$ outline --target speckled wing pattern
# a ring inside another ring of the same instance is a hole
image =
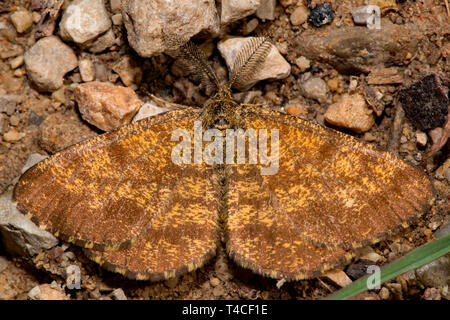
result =
[[[170,278],[198,268],[214,254],[219,241],[219,232],[217,203],[215,195],[212,167],[199,165],[175,165],[170,170],[170,177],[165,188],[170,189],[170,197],[164,206],[164,211],[154,219],[149,227],[130,249],[103,252],[90,250],[86,250],[86,255],[109,270],[120,273],[131,279],[148,280],[156,281]]]
[[[382,151],[371,145],[360,142],[348,135],[307,122],[295,117],[260,108],[246,114],[245,121],[248,128],[261,129],[279,129],[279,172],[274,175],[260,175],[261,165],[234,165],[230,166],[228,215],[226,227],[227,251],[239,264],[263,275],[293,280],[314,277],[352,257],[344,250],[377,242],[411,223],[424,212],[432,197],[432,188],[429,179],[419,170],[387,152]]]
[[[15,189],[14,196],[19,209],[44,229],[67,241],[83,247],[99,250],[115,250],[129,247],[149,228],[154,227],[165,216],[169,205],[174,213],[181,205],[187,205],[184,198],[174,203],[171,183],[181,184],[196,190],[192,179],[197,174],[203,177],[207,172],[199,166],[189,169],[190,175],[179,173],[171,159],[171,150],[179,141],[171,141],[171,132],[178,127],[192,128],[199,114],[196,109],[188,108],[181,110],[173,111],[140,121],[73,146],[37,164],[22,175]],[[211,195],[202,191],[202,196],[208,197],[196,208],[201,211],[210,209]],[[213,219],[204,223],[216,224],[213,214],[204,214],[201,219]]]

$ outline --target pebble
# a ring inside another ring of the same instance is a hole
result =
[[[131,122],[135,122],[145,118],[153,116],[167,111],[170,110],[170,109],[157,106],[157,105],[151,102],[145,102],[139,109],[139,110]]]
[[[304,72],[310,68],[310,60],[305,57],[301,56],[295,60],[295,61],[296,66],[301,70],[299,71]]]
[[[61,21],[59,25],[61,37],[65,40],[74,42],[78,44],[82,44],[94,39],[111,28],[111,22],[103,0],[75,0],[70,3],[64,12]]]
[[[308,18],[309,12],[308,8],[303,5],[299,5],[291,14],[290,17],[290,21],[292,25],[296,26],[301,25],[306,22]]]
[[[212,294],[216,297],[221,297],[225,295],[226,293],[222,287],[220,286],[218,286],[214,288]]]
[[[222,0],[221,5],[221,16],[220,21],[222,25],[225,25],[239,20],[245,17],[255,13],[261,4],[264,0],[242,0],[238,1],[232,0]]]
[[[329,123],[334,125],[352,130],[358,133],[362,133],[370,130],[374,123],[373,111],[368,107],[364,98],[362,95],[357,93],[352,95],[347,94],[343,94],[338,102],[329,106],[324,116],[325,120]]]
[[[313,9],[311,11],[308,19],[309,23],[313,25],[315,27],[319,27],[323,25],[327,24],[333,21],[334,17],[334,12],[331,3],[325,3],[320,5],[319,5]]]
[[[42,284],[44,285],[40,285],[36,286],[28,292],[28,298],[32,300],[68,300],[68,298],[64,293],[59,290],[52,288],[50,284]]]
[[[307,106],[302,103],[299,99],[293,99],[286,104],[284,108],[288,114],[299,117],[300,116],[305,116],[308,114],[308,110]]]
[[[163,30],[166,37],[174,37],[180,39],[189,39],[200,32],[212,34],[217,34],[220,29],[220,22],[216,7],[214,0],[183,0],[171,1],[169,6],[167,1],[159,0],[122,0],[122,14],[124,18],[124,23],[129,44],[141,57],[149,57],[161,54],[169,49],[175,49],[176,45],[163,40]],[[254,6],[253,11],[257,9]],[[145,19],[142,17],[150,17]]]
[[[275,12],[276,4],[276,0],[260,0],[261,3],[259,7],[256,12],[256,16],[261,19],[264,20],[274,20],[276,11]]]
[[[330,270],[324,274],[325,279],[326,278],[332,282],[336,285],[342,288],[347,286],[351,284],[352,280],[348,277],[346,273],[341,270]]]
[[[127,300],[127,298],[124,292],[121,288],[120,288],[113,290],[113,292],[111,293],[112,297],[114,297],[115,300]]]
[[[366,260],[371,261],[376,263],[382,259],[382,256],[381,256],[374,251],[371,247],[366,247],[361,249],[359,258],[362,260]]]
[[[221,282],[220,281],[218,278],[212,277],[210,280],[210,282],[211,286],[215,287],[219,285],[220,285]]]
[[[65,104],[66,100],[65,93],[65,88],[63,85],[62,87],[52,93],[51,96],[52,100],[59,103],[64,104]]]
[[[109,48],[110,48],[116,43],[116,39],[114,33],[112,29],[110,29],[102,35],[97,38],[93,41],[88,42],[87,44],[83,45],[83,47],[86,47],[90,52],[95,53],[99,53],[104,51]]]
[[[120,12],[121,6],[121,0],[109,0],[110,4],[111,11],[114,13]]]
[[[426,300],[441,300],[441,296],[439,290],[436,288],[426,288],[424,293],[423,295],[423,299]]]
[[[18,10],[11,14],[10,19],[15,28],[18,33],[23,33],[30,29],[33,24],[33,18],[32,13],[26,10]]]
[[[123,23],[123,18],[121,14],[119,13],[116,14],[111,17],[111,19],[114,25],[122,25]]]
[[[389,290],[385,287],[382,287],[379,293],[379,295],[380,299],[384,300],[388,300],[390,298],[390,294]]]
[[[28,158],[26,162],[22,168],[21,171],[22,174],[30,168],[36,164],[42,161],[48,157],[49,156],[39,154],[37,153],[32,153]]]
[[[75,100],[77,101],[79,110],[84,120],[97,127],[105,131],[109,131],[117,128],[123,125],[130,123],[133,118],[142,104],[133,90],[125,87],[116,86],[109,83],[95,82],[90,82],[78,85],[75,89]]]
[[[18,126],[18,125],[20,122],[20,117],[17,115],[15,114],[11,116],[9,120],[11,126]]]
[[[339,80],[336,76],[336,78],[329,79],[327,82],[328,86],[330,90],[330,91],[335,92],[338,90],[339,86]]]
[[[420,267],[415,270],[417,277],[422,284],[428,287],[442,288],[448,285],[448,280],[450,276],[450,259],[448,256],[444,256],[421,267]]]
[[[402,288],[401,284],[397,283],[389,283],[385,285],[390,289],[390,291],[393,295],[395,299],[399,300],[403,300],[403,295]]]
[[[93,63],[90,59],[83,59],[79,61],[79,68],[81,77],[84,82],[89,82],[94,80],[95,78],[95,67]]]
[[[359,24],[366,25],[370,29],[381,29],[381,12],[379,6],[369,5],[367,6],[358,7],[351,10],[351,13],[355,24]]]
[[[179,277],[174,277],[172,278],[171,278],[165,281],[165,284],[167,287],[172,289],[176,287],[179,281]]]
[[[308,98],[317,100],[320,103],[326,103],[328,100],[328,86],[326,82],[322,79],[318,77],[313,77],[300,84],[300,87],[302,90],[303,95]]]
[[[12,129],[5,133],[4,133],[3,138],[6,142],[10,142],[13,143],[20,141],[25,135],[25,133],[18,132],[16,129]]]
[[[242,31],[244,35],[247,35],[251,33],[257,28],[259,23],[258,19],[254,18],[252,19],[246,23],[244,27],[243,26],[243,31]]]
[[[72,49],[61,41],[57,36],[50,36],[39,40],[25,53],[24,58],[26,68],[28,76],[39,89],[43,91],[53,91],[61,87],[63,84],[64,75],[68,72],[76,68],[78,64],[77,58]]]
[[[351,279],[356,280],[368,274],[368,270],[369,266],[372,266],[376,264],[373,261],[367,260],[361,258],[361,259],[356,262],[349,265],[346,270],[346,273]]]
[[[9,62],[12,69],[16,69],[21,66],[23,65],[24,61],[24,57],[25,56],[21,55],[10,60]]]
[[[276,47],[272,44],[272,49],[267,56],[265,60],[258,68],[259,69],[250,80],[249,79],[245,86],[239,89],[242,91],[246,91],[259,81],[270,79],[283,79],[289,76],[291,69],[290,64],[285,60]],[[237,37],[220,41],[218,44],[218,48],[222,56],[225,60],[229,70],[230,70],[239,51],[250,38]]]
[[[416,132],[416,140],[417,144],[421,147],[425,147],[427,143],[427,137],[426,133],[417,131],[419,132]]]
[[[137,85],[141,82],[143,73],[141,69],[129,55],[121,57],[119,61],[112,66],[112,70],[117,73],[122,81],[126,86],[131,87],[137,89]]]
[[[448,111],[449,98],[448,95],[448,89],[444,86],[443,81],[437,73],[429,73],[398,91],[399,100],[405,112],[405,115],[415,124],[418,129],[423,130],[431,129],[442,126],[444,125]]]
[[[443,179],[445,178],[450,184],[450,158],[449,158],[436,170],[435,177],[439,179]]]
[[[42,17],[41,14],[35,11],[33,11],[32,14],[32,18],[34,23],[39,23]]]
[[[437,144],[441,140],[443,133],[443,129],[440,127],[436,127],[428,132],[429,135],[433,143],[433,144]]]
[[[43,250],[51,248],[58,244],[58,240],[50,233],[41,229],[24,216],[16,207],[12,199],[12,192],[9,191],[0,195],[0,232],[2,236],[2,244],[6,251],[13,255],[26,256],[33,256]]]

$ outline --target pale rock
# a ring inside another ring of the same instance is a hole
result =
[[[10,60],[9,62],[12,69],[16,69],[21,66],[23,65],[24,61],[24,57],[25,56],[21,55]]]
[[[257,28],[259,23],[258,19],[254,18],[252,19],[246,23],[244,27],[243,26],[243,31],[242,31],[244,35],[247,35],[251,33]]]
[[[111,17],[111,19],[114,25],[122,25],[123,23],[123,18],[121,14],[119,13],[116,14]]]
[[[300,69],[301,72],[304,72],[310,68],[310,61],[305,57],[302,56],[298,58],[295,61],[296,66]]]
[[[121,8],[121,1],[123,0],[109,0],[110,4],[111,11],[114,13],[120,12]]]
[[[374,120],[373,111],[368,107],[364,98],[361,94],[352,94],[354,95],[343,94],[338,102],[329,106],[324,116],[325,120],[329,123],[337,126],[353,130],[358,133],[366,132],[373,126]]]
[[[28,76],[41,91],[52,91],[60,88],[63,84],[64,75],[68,72],[76,68],[78,63],[77,58],[72,49],[61,41],[58,37],[53,36],[43,38],[38,41],[25,53],[24,58],[26,68]]]
[[[63,85],[62,87],[55,91],[51,94],[51,97],[53,101],[58,102],[62,104],[65,104],[66,100],[65,93],[65,88]]]
[[[373,262],[377,262],[381,260],[382,258],[382,256],[381,256],[375,252],[370,252],[361,256],[360,259],[368,260]]]
[[[30,155],[27,160],[21,171],[22,174],[30,168],[47,158],[49,156],[38,154],[39,153],[34,153]]]
[[[64,293],[59,290],[55,289],[49,284],[42,284],[44,285],[39,285],[35,287],[28,292],[28,298],[32,300],[67,300],[69,299]]]
[[[165,112],[169,111],[170,109],[162,107],[160,107],[155,104],[151,102],[147,102],[142,105],[137,113],[131,122],[135,122],[140,120],[146,118]]]
[[[259,81],[269,79],[283,79],[289,76],[291,69],[290,64],[285,60],[276,47],[272,44],[272,48],[262,65],[258,66],[258,70],[244,88],[239,88],[243,91],[246,91]],[[237,37],[224,40],[218,43],[218,48],[222,56],[225,60],[230,71],[236,57],[240,50],[250,38]]]
[[[262,1],[266,0],[222,0],[221,7],[221,17],[220,21],[222,25],[225,25],[239,20],[245,17],[255,13],[260,6]]]
[[[16,207],[12,199],[12,192],[6,192],[0,196],[0,231],[3,245],[10,254],[21,256],[32,256],[44,250],[49,249],[58,244],[58,239],[48,232],[41,229],[23,215]]]
[[[443,130],[440,126],[428,131],[428,133],[433,143],[434,144],[435,144],[439,143],[443,134]]]
[[[426,146],[427,142],[427,137],[426,133],[422,132],[416,132],[416,141],[419,146],[424,147]]]
[[[317,100],[320,103],[326,103],[328,100],[328,86],[326,82],[322,79],[317,77],[313,77],[300,84],[300,87],[304,96],[308,98]]]
[[[26,10],[20,10],[11,14],[10,19],[15,28],[18,33],[23,33],[29,29],[33,24],[33,18],[32,13]]]
[[[97,127],[105,131],[111,131],[123,125],[130,123],[133,118],[142,104],[133,90],[129,88],[125,87],[116,86],[109,83],[95,82],[82,83],[75,88],[75,97],[81,114],[84,120]]]
[[[303,5],[299,5],[291,14],[290,17],[291,24],[295,26],[301,25],[307,21],[309,15],[309,11],[308,8]]]
[[[347,286],[351,284],[352,280],[346,275],[346,273],[341,270],[330,270],[324,274],[325,279],[326,278],[338,286],[342,288]]]
[[[261,19],[270,20],[275,20],[275,16],[276,0],[260,0],[260,5],[256,12],[256,16]]]
[[[114,300],[127,300],[127,298],[124,292],[121,288],[120,288],[113,290],[114,291],[110,294],[116,299]]]
[[[11,142],[14,143],[20,141],[25,135],[25,133],[18,132],[16,129],[11,129],[3,135],[3,139],[7,142]]]
[[[442,257],[427,264],[416,269],[415,272],[420,282],[426,286],[431,287],[442,288],[446,286],[450,285],[450,258],[447,256],[442,256]]]
[[[83,44],[96,38],[111,28],[111,22],[103,0],[74,0],[66,9],[63,14],[60,24],[59,23],[61,37],[65,40],[72,41],[78,44]]]
[[[40,13],[36,11],[33,11],[32,14],[32,19],[34,23],[39,23],[42,17]]]
[[[390,292],[389,291],[386,287],[382,287],[379,293],[379,295],[380,299],[384,300],[388,300],[390,296]]]
[[[79,61],[79,68],[81,77],[84,82],[89,82],[94,80],[95,78],[95,67],[93,63],[90,59],[83,59]]]
[[[176,49],[177,45],[168,41],[163,41],[163,31],[166,38],[189,39],[200,32],[215,34],[219,32],[220,24],[214,0],[181,0],[177,1],[155,0],[122,0],[122,13],[130,46],[142,57],[149,57],[160,54],[168,50]]]
[[[137,85],[141,82],[142,78],[142,71],[140,67],[134,61],[131,56],[126,55],[126,56],[121,57],[119,61],[112,66],[112,70],[118,74],[125,85],[131,87]]]
[[[89,50],[90,52],[95,53],[99,53],[113,46],[116,42],[115,34],[114,33],[112,29],[109,29],[108,31],[94,40],[88,42],[82,46]]]

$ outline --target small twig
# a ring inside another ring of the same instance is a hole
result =
[[[321,285],[323,286],[331,292],[333,292],[333,290],[325,283],[319,278],[317,278]]]
[[[445,5],[446,7],[448,18],[450,18],[450,10],[448,2],[448,0],[444,0]]]

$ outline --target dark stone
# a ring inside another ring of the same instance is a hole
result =
[[[32,111],[31,110],[28,120],[28,125],[32,125],[39,126],[43,121],[43,120],[39,115]]]
[[[367,271],[368,267],[372,265],[376,265],[376,263],[372,261],[363,259],[360,260],[348,266],[345,272],[352,280],[356,280],[364,276],[368,275]]]
[[[311,10],[308,20],[310,24],[311,24],[315,27],[319,27],[326,24],[331,22],[334,18],[334,12],[331,3],[324,3]]]
[[[448,113],[449,99],[448,95],[449,89],[443,79],[441,79],[436,73],[429,73],[413,83],[399,91],[399,100],[404,110],[406,115],[418,129],[423,130],[434,129],[432,128],[443,126],[446,121],[446,117]]]

